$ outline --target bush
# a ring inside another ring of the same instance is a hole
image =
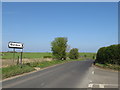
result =
[[[69,58],[72,59],[78,59],[79,57],[79,53],[77,48],[74,48],[70,50],[69,54]]]
[[[84,55],[85,59],[87,56],[88,55]]]
[[[106,63],[109,64],[115,64],[120,65],[120,44],[116,45],[112,45],[107,47],[103,47],[98,50],[96,57],[96,62],[104,64]]]
[[[26,63],[24,64],[30,66],[30,63]]]
[[[43,56],[43,58],[52,58],[52,56]]]
[[[31,68],[32,67],[35,67],[39,65],[39,62],[34,62],[30,63]]]
[[[91,57],[94,59],[95,59],[95,56]]]

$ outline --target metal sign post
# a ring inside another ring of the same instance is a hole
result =
[[[22,56],[23,50],[22,48],[21,55],[20,63],[22,66]]]
[[[15,48],[13,48],[13,62],[14,64],[15,56]]]
[[[20,63],[22,66],[22,60],[23,48],[23,43],[17,42],[9,42],[8,45],[9,48],[13,48],[13,61],[14,63],[15,55],[15,49],[22,49],[21,54]]]

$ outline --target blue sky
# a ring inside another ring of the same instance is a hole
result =
[[[3,5],[2,10],[3,8],[2,16],[3,14],[3,21],[2,25],[3,31],[2,30],[3,40],[3,51],[5,51],[12,50],[8,48],[8,42],[11,41],[23,42],[24,44],[24,51],[27,52],[47,52],[51,51],[51,41],[52,41],[57,37],[67,37],[68,39],[68,46],[69,44],[71,48],[78,48],[80,52],[97,52],[97,51],[100,47],[107,46],[118,43],[118,9],[117,2],[87,2],[75,2],[77,3],[69,2],[60,2],[62,3],[56,2],[58,3],[52,2],[43,2],[35,3],[31,2],[5,3],[5,2],[1,5]]]

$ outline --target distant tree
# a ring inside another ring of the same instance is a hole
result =
[[[66,37],[58,37],[54,39],[55,40],[51,42],[51,47],[52,45],[51,49],[53,56],[53,58],[60,60],[66,60],[66,51],[68,44],[67,46],[67,41],[68,41]]]
[[[79,57],[79,53],[77,48],[74,48],[70,50],[69,54],[69,58],[72,59],[78,59]]]
[[[85,59],[87,56],[88,55],[84,55]]]

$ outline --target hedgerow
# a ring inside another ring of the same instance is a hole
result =
[[[96,61],[97,63],[106,64],[106,63],[109,64],[113,64],[120,65],[120,44],[116,44],[118,45],[112,45],[107,47],[103,47],[98,50],[96,57]]]

